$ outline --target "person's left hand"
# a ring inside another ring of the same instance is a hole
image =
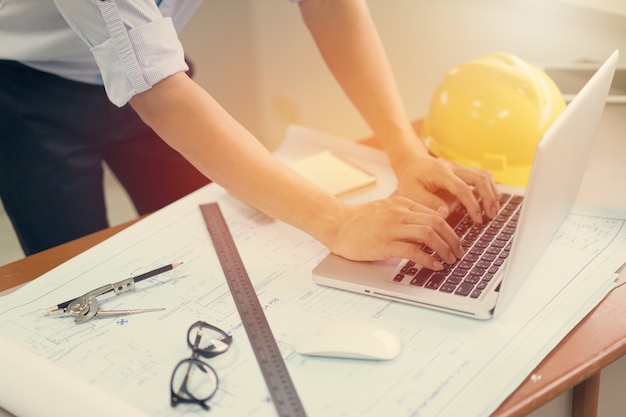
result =
[[[488,171],[466,167],[454,162],[429,155],[405,158],[403,163],[394,167],[398,179],[397,194],[404,196],[437,211],[445,217],[450,213],[448,205],[436,192],[446,191],[452,194],[465,206],[473,220],[478,223],[482,223],[481,205],[487,217],[494,218],[499,210],[499,194],[492,176]]]

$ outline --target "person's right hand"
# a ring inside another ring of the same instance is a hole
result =
[[[361,205],[343,205],[337,221],[337,227],[330,243],[326,243],[329,249],[337,255],[356,261],[366,261],[386,259],[396,257],[410,259],[430,269],[441,270],[443,265],[420,248],[423,244],[435,251],[444,262],[452,264],[463,255],[463,249],[459,238],[441,215],[427,207],[400,196],[394,196],[386,199],[378,200]]]

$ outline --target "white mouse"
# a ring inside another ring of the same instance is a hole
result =
[[[322,356],[342,358],[382,360],[390,360],[397,356],[401,347],[400,337],[393,331],[386,327],[372,321],[356,320],[333,320],[319,323],[307,329],[297,342],[296,351],[304,355]]]

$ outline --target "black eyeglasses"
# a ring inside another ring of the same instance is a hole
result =
[[[171,406],[174,407],[180,403],[188,403],[197,404],[206,410],[210,408],[207,403],[217,391],[219,380],[216,372],[212,367],[197,357],[211,358],[226,352],[232,343],[232,336],[220,329],[203,321],[198,321],[189,328],[187,335],[187,342],[192,351],[191,357],[181,360],[176,366],[172,374],[170,387],[171,391]]]

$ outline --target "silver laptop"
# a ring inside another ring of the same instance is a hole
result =
[[[488,319],[503,309],[514,295],[575,202],[595,134],[601,117],[618,60],[618,51],[614,51],[600,68],[547,130],[538,144],[526,190],[500,187],[502,208],[497,218],[480,226],[464,217],[464,208],[458,204],[448,219],[463,241],[466,253],[462,259],[447,267],[445,273],[431,271],[407,260],[398,259],[370,262],[354,262],[330,253],[313,271],[313,280],[317,284],[416,305],[479,319]]]

